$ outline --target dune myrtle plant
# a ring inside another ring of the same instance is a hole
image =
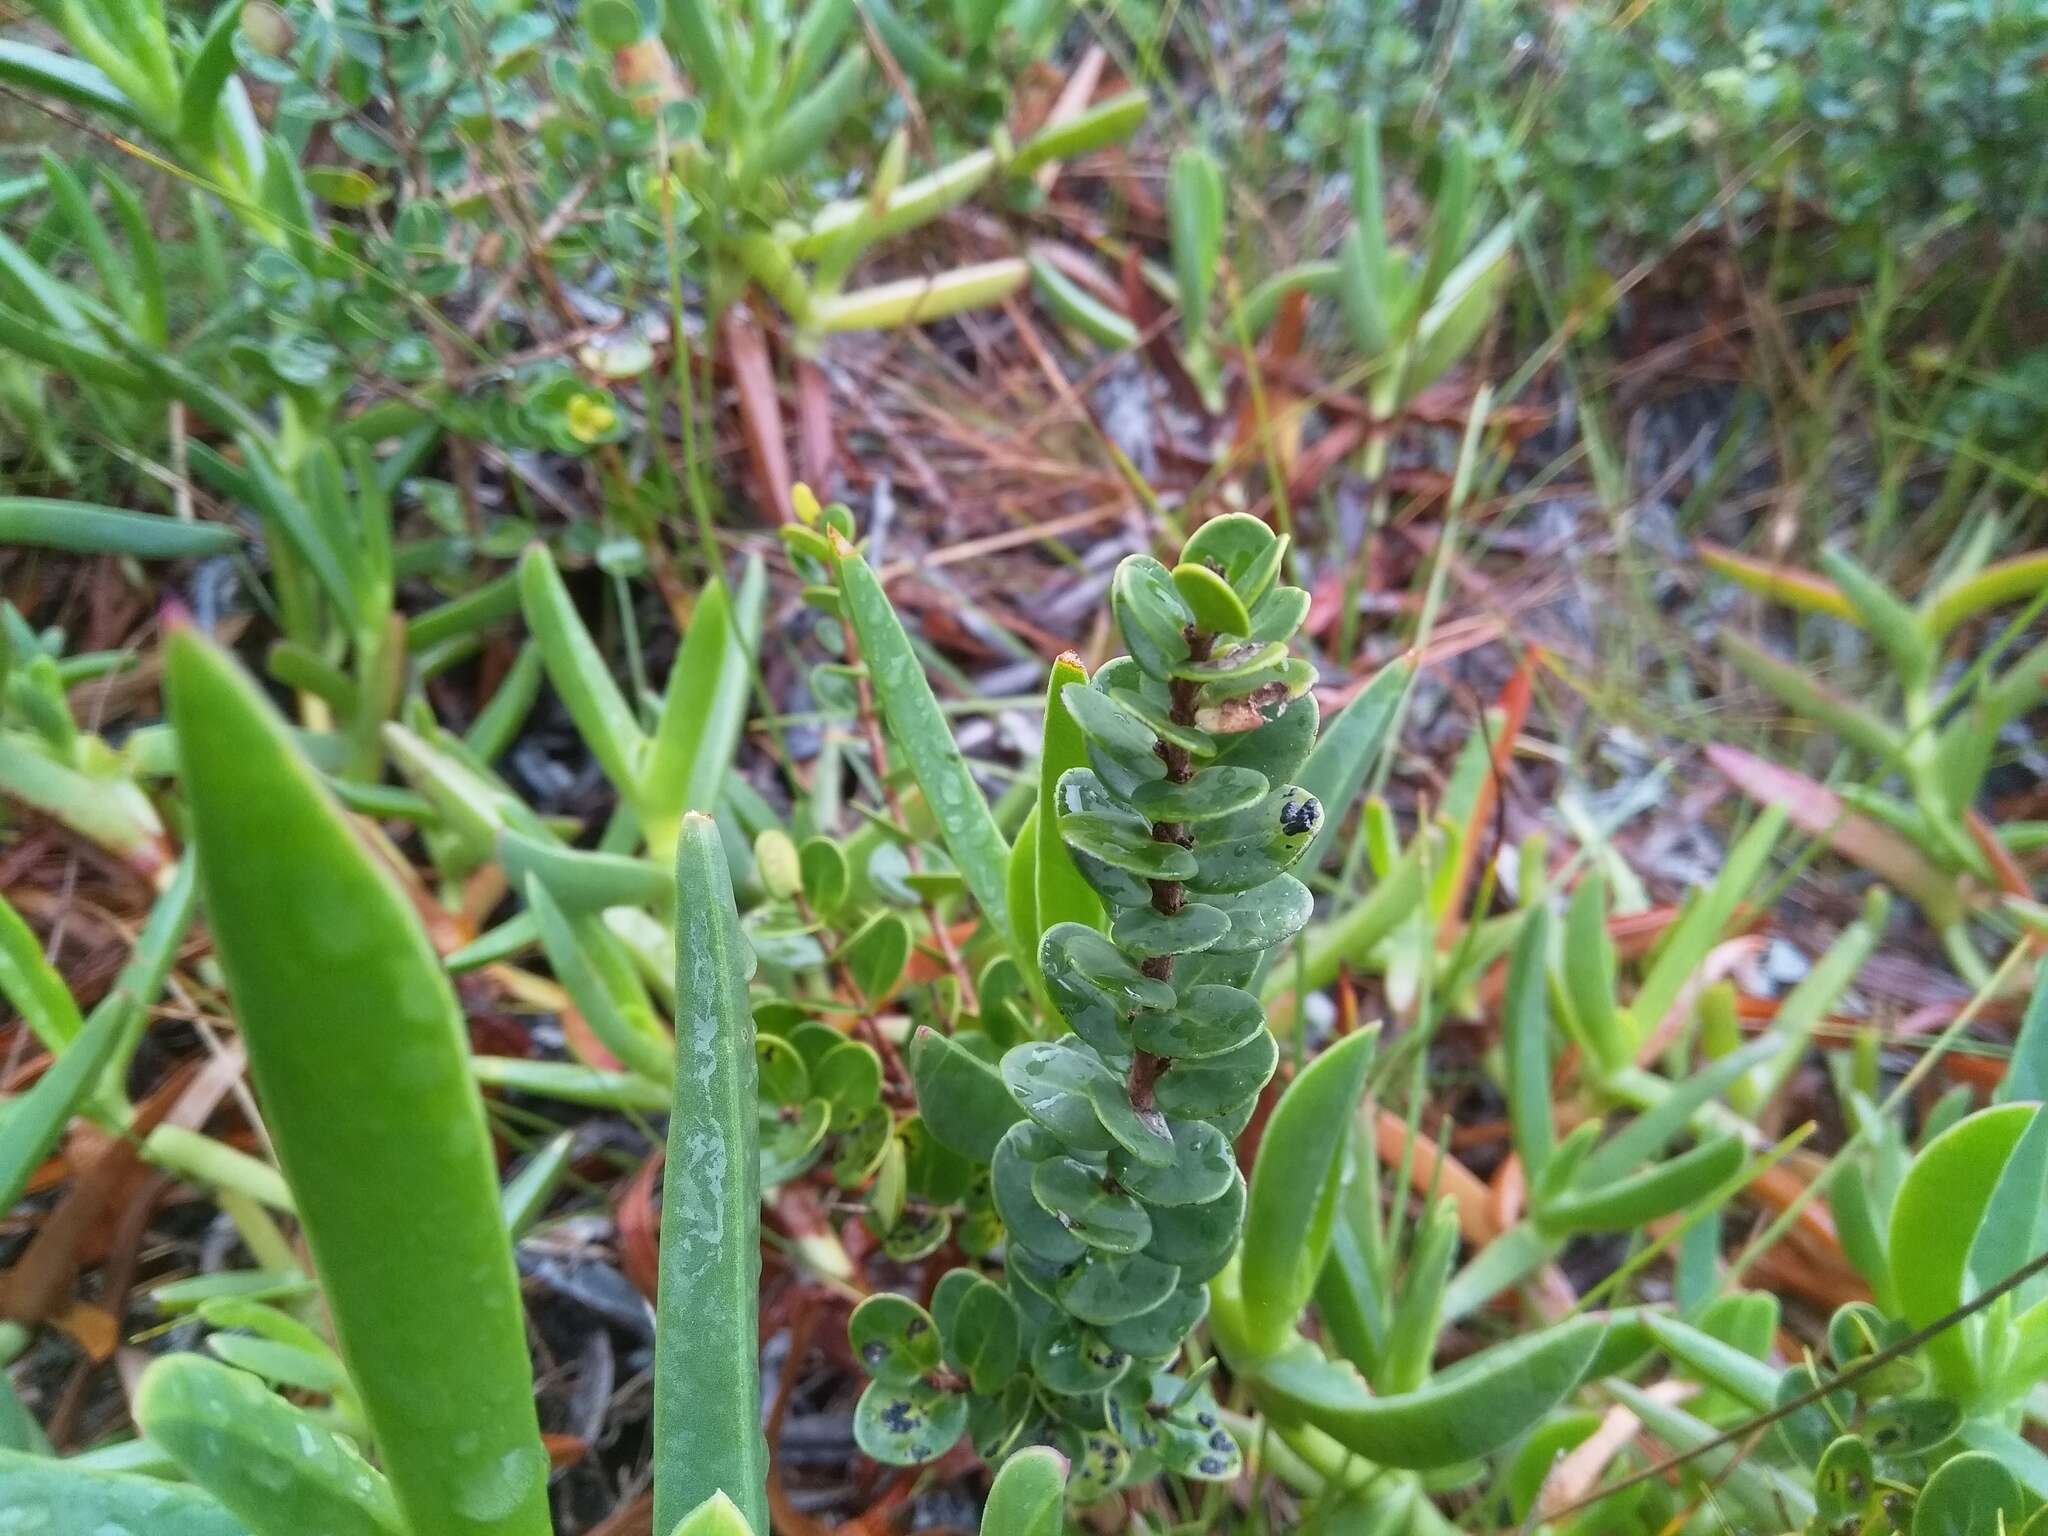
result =
[[[1126,558],[1113,580],[1113,608],[1128,654],[1055,690],[1077,733],[1079,763],[1058,774],[1050,803],[1060,841],[1096,899],[1067,905],[1088,921],[1041,908],[1036,954],[1051,1012],[1040,1035],[996,1055],[983,1039],[922,1034],[912,1047],[921,1103],[930,1118],[972,1096],[993,1111],[989,1177],[1006,1236],[1002,1281],[962,1269],[942,1277],[929,1313],[899,1295],[873,1297],[854,1314],[852,1341],[874,1378],[856,1419],[864,1448],[886,1461],[917,1462],[942,1454],[967,1432],[985,1457],[1045,1439],[1073,1459],[1072,1495],[1081,1501],[1167,1470],[1200,1480],[1235,1477],[1242,1458],[1198,1372],[1176,1373],[1187,1337],[1207,1312],[1207,1282],[1236,1251],[1247,1199],[1232,1147],[1278,1060],[1255,989],[1262,959],[1309,920],[1312,896],[1288,871],[1312,841],[1323,814],[1315,797],[1292,785],[1317,736],[1312,667],[1288,652],[1309,605],[1308,593],[1279,581],[1287,544],[1256,518],[1230,515],[1204,525],[1172,569],[1147,555]]]

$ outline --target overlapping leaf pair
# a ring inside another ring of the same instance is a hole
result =
[[[980,1096],[1015,1123],[989,1136],[993,1199],[1008,1236],[1002,1285],[962,1270],[940,1284],[932,1315],[900,1297],[875,1297],[855,1315],[852,1338],[873,1376],[856,1429],[871,1455],[915,1463],[942,1453],[967,1431],[985,1456],[1050,1437],[1075,1459],[1074,1496],[1084,1499],[1167,1469],[1194,1478],[1231,1478],[1242,1464],[1238,1449],[1199,1380],[1171,1372],[1187,1334],[1207,1312],[1206,1283],[1234,1253],[1247,1201],[1232,1146],[1278,1062],[1253,985],[1262,958],[1306,924],[1312,899],[1288,869],[1309,847],[1322,817],[1315,797],[1291,784],[1316,739],[1309,664],[1289,656],[1287,645],[1308,610],[1307,593],[1278,581],[1286,544],[1255,518],[1228,516],[1210,522],[1172,568],[1134,555],[1117,570],[1112,605],[1129,653],[1060,695],[1080,730],[1087,767],[1069,768],[1056,783],[1057,832],[1080,872],[1102,900],[1106,931],[1072,920],[1047,927],[1037,948],[1048,996],[1071,1032],[1015,1045],[996,1067],[1004,1094]],[[917,1067],[921,1100],[962,1079],[992,1090],[996,1073],[965,1042],[921,1039]]]

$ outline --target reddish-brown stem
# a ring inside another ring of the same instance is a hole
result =
[[[1143,1051],[1136,1052],[1127,1076],[1127,1100],[1143,1116],[1157,1115],[1153,1089],[1166,1064],[1163,1058]],[[1200,683],[1176,678],[1169,685],[1171,719],[1180,726],[1194,725]],[[1157,747],[1170,783],[1185,784],[1194,776],[1194,763],[1188,750],[1163,738]],[[1179,913],[1186,904],[1186,888],[1180,880],[1152,880],[1152,909],[1166,917]],[[1154,841],[1192,848],[1194,839],[1183,822],[1156,822],[1151,832]],[[1184,632],[1192,661],[1206,660],[1214,643],[1211,635],[1190,625]],[[1171,954],[1149,957],[1140,965],[1144,976],[1171,983],[1174,966]]]

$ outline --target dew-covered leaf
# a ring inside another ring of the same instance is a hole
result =
[[[1083,813],[1063,816],[1060,827],[1061,837],[1071,850],[1144,879],[1189,880],[1198,873],[1197,857],[1179,844],[1156,842],[1142,823],[1116,820],[1104,815]]]
[[[1150,906],[1124,908],[1112,920],[1111,937],[1115,945],[1126,952],[1143,957],[1189,954],[1208,949],[1226,938],[1232,929],[1230,919],[1219,907],[1189,901],[1172,914],[1163,913]],[[1153,1006],[1170,1007],[1170,1001]]]
[[[1225,765],[1201,768],[1184,785],[1163,779],[1139,786],[1129,799],[1133,808],[1155,822],[1205,823],[1244,810],[1262,801],[1269,789],[1266,776],[1254,769]]]
[[[1268,952],[1291,939],[1306,926],[1313,914],[1314,897],[1307,887],[1292,875],[1282,874],[1260,885],[1226,895],[1219,895],[1212,904],[1230,918],[1230,931],[1209,949],[1219,954],[1247,954]]]
[[[1190,654],[1185,631],[1195,618],[1166,567],[1148,555],[1131,555],[1120,563],[1112,580],[1111,599],[1112,612],[1131,658],[1148,674],[1163,679]]]
[[[1252,729],[1231,735],[1221,743],[1214,765],[1241,768],[1260,773],[1271,784],[1292,782],[1311,760],[1320,722],[1320,708],[1313,693],[1305,693],[1287,703],[1275,718]]]
[[[1027,1121],[1011,1127],[995,1148],[990,1172],[993,1203],[1013,1241],[1055,1265],[1080,1259],[1086,1246],[1039,1202],[1032,1188],[1033,1171],[1044,1158],[1029,1155],[1033,1151],[1055,1156],[1058,1148],[1042,1145],[1052,1140],[1049,1133]]]
[[[912,1035],[907,1057],[921,1115],[932,1136],[957,1153],[982,1164],[989,1160],[999,1137],[1019,1119],[1018,1102],[1005,1086],[1002,1071],[968,1049],[959,1039],[922,1027]]]
[[[1119,1144],[1098,1117],[1093,1102],[1106,1091],[1121,1093],[1122,1085],[1097,1058],[1075,1045],[1064,1042],[1029,1042],[1006,1053],[1001,1064],[1001,1076],[1015,1103],[1035,1122],[1051,1132],[1064,1146],[1077,1151],[1107,1152]]]
[[[1178,1288],[1155,1308],[1102,1329],[1102,1337],[1107,1344],[1140,1359],[1158,1359],[1173,1355],[1208,1312],[1208,1293],[1204,1284],[1183,1274]]]
[[[1172,1012],[1139,1016],[1133,1027],[1133,1038],[1138,1048],[1153,1054],[1186,1060],[1220,1056],[1243,1047],[1265,1029],[1264,1012],[1256,997],[1240,988],[1211,984],[1189,986]]]
[[[1222,1268],[1236,1248],[1246,1207],[1246,1186],[1240,1174],[1221,1198],[1203,1205],[1151,1208],[1153,1235],[1146,1252],[1181,1269],[1183,1285],[1208,1279]]]
[[[1103,1327],[1140,1316],[1163,1304],[1173,1294],[1180,1279],[1178,1267],[1140,1253],[1114,1253],[1100,1251],[1091,1253],[1061,1279],[1057,1291],[1059,1301],[1074,1316],[1090,1326]]]
[[[1040,1205],[1085,1246],[1117,1254],[1134,1254],[1151,1239],[1151,1222],[1144,1207],[1133,1196],[1111,1186],[1106,1173],[1068,1157],[1054,1157],[1037,1165],[1032,1174],[1032,1194]]]
[[[1218,1055],[1192,1060],[1175,1060],[1158,1079],[1154,1090],[1158,1108],[1170,1115],[1203,1118],[1223,1115],[1254,1098],[1272,1076],[1278,1064],[1278,1047],[1270,1034],[1262,1029],[1237,1047]]]
[[[1120,1153],[1111,1153],[1110,1166],[1119,1185],[1151,1206],[1201,1205],[1222,1197],[1238,1174],[1229,1143],[1215,1126],[1201,1120],[1176,1120],[1170,1126],[1174,1147],[1172,1159],[1162,1167],[1147,1166]]]

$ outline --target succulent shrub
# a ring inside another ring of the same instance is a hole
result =
[[[941,1454],[968,1429],[985,1456],[1048,1438],[1075,1459],[1074,1496],[1088,1498],[1166,1467],[1195,1479],[1236,1476],[1242,1456],[1200,1382],[1172,1374],[1186,1337],[1207,1311],[1206,1283],[1235,1252],[1247,1194],[1232,1150],[1278,1060],[1252,981],[1264,957],[1307,923],[1310,892],[1289,873],[1322,823],[1318,800],[1292,783],[1315,742],[1311,665],[1288,654],[1309,596],[1279,579],[1287,542],[1256,519],[1231,514],[1204,525],[1172,569],[1147,555],[1127,558],[1113,580],[1112,606],[1129,654],[1058,691],[1085,761],[1059,775],[1052,800],[1057,835],[1095,900],[1095,921],[1051,920],[1035,949],[1051,1008],[1047,1037],[1022,1041],[994,1060],[984,1040],[921,1035],[912,1049],[922,1109],[955,1121],[970,1093],[1007,1242],[1002,1283],[959,1269],[940,1282],[931,1316],[902,1297],[876,1297],[854,1314],[853,1343],[874,1377],[855,1420],[863,1447],[884,1461],[918,1462]]]

